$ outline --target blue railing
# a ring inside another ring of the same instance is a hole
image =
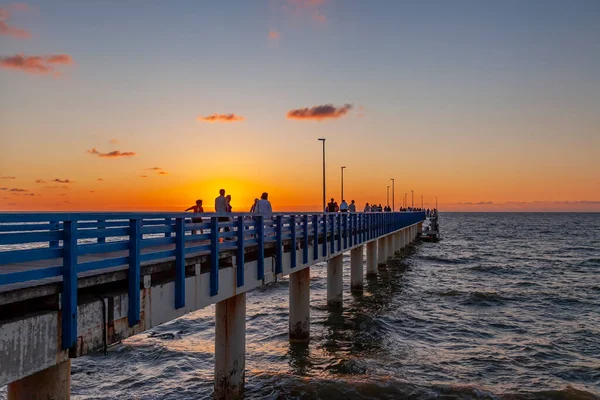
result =
[[[141,263],[167,259],[175,259],[175,309],[185,307],[185,275],[186,257],[205,254],[210,258],[210,296],[217,296],[219,289],[219,251],[235,251],[237,264],[236,278],[238,288],[244,285],[245,247],[257,247],[257,281],[265,278],[264,255],[266,245],[274,246],[276,257],[275,273],[283,273],[284,242],[290,241],[291,249],[302,243],[302,259],[304,264],[342,251],[419,222],[426,218],[423,212],[397,213],[317,213],[273,214],[266,216],[243,213],[223,214],[203,214],[202,218],[193,218],[192,214],[172,213],[46,213],[0,214],[0,286],[51,278],[62,277],[62,347],[66,349],[75,345],[77,337],[77,281],[79,273],[99,270],[123,265],[128,267],[129,325],[133,326],[140,322],[140,277]],[[296,257],[291,257],[291,269],[298,267]],[[313,242],[313,252],[309,255],[309,245]],[[93,261],[84,259],[93,254]]]

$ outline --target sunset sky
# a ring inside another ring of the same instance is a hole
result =
[[[433,207],[437,195],[441,211],[600,211],[600,1],[404,1],[352,0],[160,1],[42,0],[23,3],[0,3],[0,211],[37,210],[184,210],[200,197],[210,212],[220,187],[232,194],[234,211],[247,211],[254,198],[267,190],[276,211],[321,209],[321,137],[327,138],[327,197],[340,198],[340,166],[345,165],[345,199],[355,199],[361,209],[365,202],[386,203],[386,188],[395,177],[395,206],[401,205],[404,194],[414,190],[416,204]]]

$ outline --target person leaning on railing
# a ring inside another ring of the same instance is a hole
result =
[[[186,209],[185,212],[192,210],[195,215],[192,219],[192,223],[201,223],[203,222],[201,217],[196,216],[196,214],[200,214],[204,212],[203,207],[203,202],[201,199],[197,199],[199,200],[196,200],[196,204]],[[197,234],[198,230],[193,230],[192,234]],[[203,232],[201,229],[200,231],[201,235]]]

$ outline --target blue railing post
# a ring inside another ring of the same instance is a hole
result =
[[[319,216],[320,215],[317,214],[313,215],[313,217],[312,226],[313,224],[313,260],[317,260],[319,257],[318,258],[319,246]]]
[[[237,220],[237,268],[236,273],[237,283],[237,287],[240,287],[244,285],[245,261],[245,240],[244,217],[240,215]]]
[[[59,221],[50,221],[49,224],[49,230],[52,231],[59,231]],[[49,247],[52,248],[58,248],[59,246],[59,241],[55,240],[51,241],[49,241]]]
[[[175,270],[176,274],[175,281],[175,309],[183,308],[185,305],[185,218],[176,218],[175,238],[176,242],[176,259]]]
[[[172,225],[172,218],[167,217],[166,219],[165,217],[165,224],[170,228]],[[172,237],[173,232],[165,232],[164,237]]]
[[[291,215],[290,217],[291,239],[291,248],[290,252],[291,260],[291,267],[292,269],[296,267],[297,265],[296,242],[297,237],[296,226],[296,222],[295,215]]]
[[[128,281],[128,302],[129,306],[128,311],[128,318],[129,326],[132,327],[140,321],[140,248],[141,234],[141,220],[137,219],[131,219],[129,225],[129,258]]]
[[[258,255],[257,262],[257,280],[262,280],[264,277],[264,245],[265,241],[264,232],[264,216],[260,215],[255,217],[255,230],[257,233]]]
[[[323,214],[322,223],[323,221],[323,236],[322,251],[322,255],[323,257],[327,257],[327,251],[328,239],[327,234],[328,236],[327,221],[327,214]]]
[[[346,212],[343,216],[344,222],[343,220],[344,226],[344,230],[343,245],[344,249],[347,249],[348,247],[349,226],[349,222],[348,220],[350,216],[351,215]]]
[[[342,250],[342,238],[343,234],[342,229],[342,217],[341,213],[338,213],[337,216],[337,225],[338,235],[337,246],[338,252]]]
[[[210,226],[210,278],[210,296],[214,296],[218,294],[219,280],[219,228],[218,217],[211,217]]]
[[[97,240],[97,243],[102,244],[102,243],[106,243],[106,234],[104,231],[106,228],[106,221],[104,220],[97,220],[97,228],[102,231],[100,232],[102,235],[103,236],[99,236]]]
[[[303,264],[307,264],[309,255],[308,253],[309,235],[309,219],[308,215],[304,215],[303,218]]]
[[[77,221],[64,221],[63,226],[64,233],[63,242],[63,278],[62,303],[62,349],[68,349],[76,345],[77,335]]]
[[[282,269],[283,247],[282,234],[282,215],[277,215],[276,218],[276,260],[275,273],[280,274],[283,272]]]

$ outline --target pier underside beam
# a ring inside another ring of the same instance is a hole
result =
[[[242,293],[222,301],[216,303],[215,362],[215,398],[220,399],[238,398],[242,396],[244,390],[245,370],[245,333],[246,311],[246,294]]]
[[[289,337],[290,341],[301,342],[309,341],[310,335],[310,266],[290,275],[289,284]]]
[[[363,246],[359,246],[351,250],[351,292],[361,292],[363,289]]]
[[[8,400],[25,399],[38,400],[70,399],[71,369],[71,359],[43,370],[21,379],[13,382],[8,385]]]
[[[377,260],[378,256],[377,251],[377,241],[372,241],[367,244],[367,276],[377,275]]]
[[[342,307],[343,299],[343,256],[341,254],[330,259],[327,264],[327,305],[331,307]]]

